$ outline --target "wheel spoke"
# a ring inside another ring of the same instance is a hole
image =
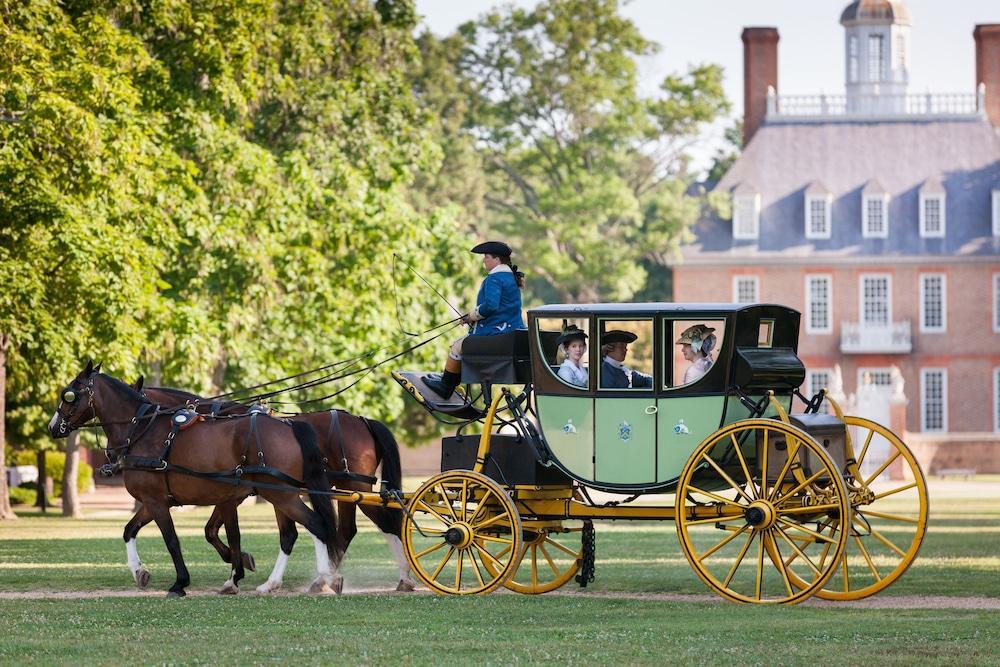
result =
[[[847,554],[845,553],[842,557],[843,583],[843,592],[848,593],[850,589],[849,579],[848,562]]]
[[[472,543],[480,552],[482,557],[484,557],[484,566],[487,559],[492,562],[493,566],[499,570],[502,570],[503,564],[486,549],[481,545],[477,542]],[[509,552],[509,548],[507,551]]]
[[[437,484],[434,488],[441,495],[443,503],[455,522],[459,520],[452,506],[452,502],[449,496],[448,496],[446,487],[442,484]]]
[[[773,502],[776,506],[781,504],[791,498],[795,494],[809,485],[821,476],[827,470],[825,469],[815,473],[792,489],[781,496],[775,498]]]
[[[414,558],[418,560],[424,556],[444,547],[449,545],[448,543],[442,540],[442,541],[435,544],[414,554]]]
[[[788,574],[780,549],[776,540],[774,540],[772,535],[771,540],[778,558],[776,559],[778,568],[782,576],[782,579],[789,597],[794,595]]]
[[[568,555],[574,558],[578,558],[578,552],[558,542],[547,537],[545,541],[547,543],[562,551]]]
[[[462,489],[460,497],[460,506],[462,513],[464,519],[466,515],[466,509],[468,506],[468,480],[463,478],[462,481]]]
[[[737,537],[751,528],[749,525],[745,525],[732,532],[715,545],[699,556],[696,559],[699,563],[704,561],[704,559],[719,550]]]
[[[538,549],[542,552],[544,558],[555,576],[561,573],[555,562],[545,547],[545,543],[543,543],[538,545]]]
[[[513,545],[513,539],[502,538],[498,536],[484,535],[477,535],[477,539],[485,541],[495,542],[504,544]]]
[[[855,535],[854,538],[859,549],[866,561],[870,570],[877,581],[881,581],[882,578],[877,569],[867,549],[864,545],[862,540],[859,536]]]
[[[836,542],[832,541],[825,544],[821,553],[820,560],[820,566],[822,569],[825,565],[826,559],[828,555],[831,547]],[[836,531],[839,525],[839,520],[830,523],[831,529],[831,535],[835,534]]]
[[[786,449],[787,455],[786,460],[775,480],[775,485],[770,495],[767,496],[767,499],[773,501],[773,497],[779,493],[781,486],[781,481],[785,478],[791,467],[793,459],[793,456],[797,456],[799,447],[797,445],[793,453],[791,446],[788,442],[788,438],[786,438]]]
[[[451,545],[448,552],[439,564],[430,577],[431,580],[437,580],[438,575],[439,575],[453,554],[457,550]]]
[[[764,563],[764,540],[762,537],[758,542],[757,574],[755,584],[755,595],[756,599],[760,600],[762,596],[762,586]]]
[[[510,518],[506,513],[501,513],[479,523],[473,524],[472,525],[473,530],[478,531],[484,528],[506,520],[509,526]]]
[[[692,485],[688,485],[691,492],[704,495],[718,502],[728,505],[741,508],[746,507],[737,502],[711,492],[705,491]],[[747,496],[741,492],[741,495]]]
[[[470,550],[469,552],[470,560],[472,564],[474,573],[481,587],[485,586],[485,582],[480,569],[479,565],[475,556],[475,552]]]
[[[454,522],[450,521],[440,514],[422,499],[418,500],[418,505],[423,506],[424,510],[436,517],[444,526],[449,526]]]
[[[874,500],[878,500],[888,496],[908,490],[917,487],[917,482],[913,482],[904,486],[888,491],[875,495]]]
[[[742,469],[746,479],[748,488],[752,491],[753,499],[756,500],[759,496],[746,462],[743,455],[739,444],[734,434],[731,433],[730,436]]]
[[[776,527],[773,532],[777,532],[789,545],[795,554],[801,558],[809,568],[813,570],[817,577],[821,576],[821,572],[809,557],[809,556],[802,551],[795,542],[788,537],[781,529]]]
[[[870,444],[875,432],[871,429],[868,429],[868,435],[865,440],[865,444],[864,445],[862,451],[857,460],[857,465],[860,470]]]
[[[743,546],[739,554],[736,558],[724,582],[723,586],[728,588],[730,583],[739,567],[741,564],[744,557],[751,545],[755,534],[751,532],[748,536],[746,543]]]
[[[765,428],[764,430],[761,468],[762,472],[761,485],[761,492],[760,497],[765,498],[770,497],[767,490],[768,472],[768,453],[769,429]]]
[[[464,559],[464,550],[459,548],[458,553],[458,560],[456,565],[455,578],[455,591],[461,590],[462,570],[463,563]]]
[[[897,449],[893,455],[886,460],[878,469],[875,473],[874,473],[864,482],[865,486],[869,486],[872,482],[875,479],[893,463],[901,454]]]
[[[834,544],[838,541],[807,528],[800,524],[792,522],[782,517],[778,517],[777,521],[790,527],[805,533],[818,541]]]
[[[864,516],[872,516],[889,520],[915,524],[919,524],[919,519],[907,517],[899,515],[881,512],[877,512],[869,509],[864,510]]]
[[[781,511],[781,515],[811,514],[824,511],[840,509],[840,505],[835,503],[829,503],[813,506],[806,506],[787,508],[783,508]]]
[[[706,453],[702,453],[702,458],[707,461],[728,484],[749,503],[753,501],[739,485],[719,466]],[[731,503],[733,501],[726,501]]]
[[[871,529],[871,535],[893,551],[902,558],[906,558],[906,553],[878,531],[874,529]]]
[[[532,546],[531,551],[531,581],[533,587],[537,587],[538,583],[537,556],[537,548],[534,546]]]
[[[725,517],[714,517],[702,519],[689,520],[686,522],[688,526],[694,525],[698,525],[712,523],[722,523],[737,520],[746,520],[742,514]]]
[[[467,523],[474,524],[481,514],[481,513],[485,511],[488,506],[486,501],[493,493],[491,489],[487,489],[483,496],[478,502],[476,510],[473,513],[468,519]]]

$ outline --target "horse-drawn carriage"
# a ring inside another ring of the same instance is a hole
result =
[[[235,590],[249,556],[240,553],[234,508],[251,492],[267,493],[278,510],[282,553],[264,591],[277,586],[295,538],[293,520],[307,527],[317,540],[317,568],[331,582],[326,553],[335,567],[353,533],[353,510],[347,528],[337,526],[325,497],[383,514],[376,518],[400,564],[402,588],[411,588],[407,568],[432,590],[446,594],[483,594],[503,586],[522,593],[545,593],[576,579],[583,586],[594,576],[594,520],[673,520],[684,554],[699,578],[729,601],[794,604],[815,594],[829,599],[857,599],[876,593],[900,577],[915,558],[926,529],[928,502],[924,476],[908,447],[888,429],[867,419],[847,415],[823,390],[810,397],[799,392],[806,370],[797,356],[800,313],[779,305],[628,304],[549,305],[528,311],[528,330],[468,338],[463,347],[463,389],[444,401],[425,388],[423,372],[393,372],[393,377],[437,419],[458,426],[442,443],[442,471],[411,492],[401,492],[395,441],[378,422],[338,422],[337,411],[297,415],[285,426],[265,421],[263,445],[254,409],[234,416],[212,406],[207,425],[175,438],[208,403],[166,409],[90,365],[65,389],[48,429],[58,438],[96,417],[109,437],[109,458],[133,475],[150,500],[124,530],[131,570],[140,586],[149,580],[135,552],[135,533],[151,519],[159,523],[179,573],[171,592],[182,595],[188,579],[166,507],[184,501],[218,505],[206,534],[234,570],[227,589]],[[590,346],[588,380],[580,386],[558,375],[558,339],[569,325],[599,341],[611,332],[632,342],[629,373],[643,381],[609,385],[602,381],[600,345]],[[716,332],[717,352],[692,375],[678,346],[692,326]],[[306,483],[318,515],[301,504],[296,474]],[[381,491],[373,491],[368,479],[379,459],[384,470]],[[235,529],[228,549],[214,538],[222,522]],[[196,501],[195,480],[209,490]],[[226,445],[199,446],[197,438]],[[355,459],[352,441],[363,443]],[[806,407],[794,413],[796,398]]]
[[[432,590],[450,594],[486,593],[502,585],[527,594],[555,590],[575,577],[584,585],[593,575],[593,520],[673,520],[686,558],[702,581],[725,598],[740,602],[795,603],[815,594],[832,599],[859,599],[881,590],[900,577],[915,558],[925,532],[928,508],[925,480],[911,450],[887,428],[863,418],[847,416],[823,390],[809,398],[798,393],[806,372],[797,354],[800,315],[790,308],[772,305],[649,304],[549,305],[529,311],[527,331],[477,339],[465,355],[462,381],[485,386],[480,409],[465,393],[443,402],[422,388],[422,373],[393,373],[394,377],[431,412],[460,420],[458,433],[442,442],[442,472],[407,496],[403,538],[412,571]],[[589,350],[590,381],[585,387],[568,383],[558,375],[556,338],[569,323],[599,339],[609,331],[629,331],[634,339],[632,365],[652,380],[651,386],[609,389],[601,386],[599,345]],[[719,354],[704,375],[685,384],[683,359],[673,341],[694,323],[716,330]],[[672,494],[673,504],[628,504],[650,494]],[[483,422],[478,437],[463,433],[472,421]],[[796,396],[806,408],[799,414],[791,412]],[[628,500],[604,500],[609,494],[629,494]]]

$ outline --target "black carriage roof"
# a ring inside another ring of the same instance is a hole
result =
[[[682,314],[691,313],[697,315],[703,315],[707,313],[727,314],[749,309],[762,307],[779,308],[792,312],[798,312],[793,309],[779,304],[698,303],[648,302],[639,303],[595,303],[573,304],[550,304],[530,309],[529,312],[538,314],[576,312],[584,313],[644,315],[655,314]]]

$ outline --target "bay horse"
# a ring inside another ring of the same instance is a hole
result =
[[[399,447],[390,430],[382,422],[349,413],[343,410],[332,409],[288,416],[291,422],[308,424],[316,431],[318,447],[338,489],[371,492],[372,484],[361,479],[337,478],[338,473],[350,472],[373,477],[380,464],[382,479],[393,489],[400,489],[402,484]],[[403,510],[363,504],[359,509],[381,530],[399,570],[398,591],[414,591],[416,584],[403,551],[401,536]],[[205,537],[224,561],[230,562],[238,553],[246,569],[254,570],[255,562],[251,554],[239,551],[239,543],[233,544],[233,533],[238,538],[237,504],[218,504],[205,527]],[[214,411],[222,416],[247,412],[252,406],[232,401],[211,403],[196,395],[179,389],[163,387],[143,387],[144,380],[141,376],[133,386],[154,401],[166,405],[194,404],[199,412]],[[257,587],[257,592],[266,593],[280,589],[287,563],[298,534],[294,523],[276,509],[275,514],[279,530],[280,546],[275,565],[266,582]],[[338,501],[338,531],[346,551],[357,532],[356,503]],[[219,537],[219,528],[224,525],[229,543],[228,547]],[[342,586],[342,578],[335,571],[334,588],[339,591]]]
[[[238,478],[246,485],[259,485],[257,491],[288,519],[302,524],[315,538],[318,577],[312,589],[330,590],[344,549],[330,497],[323,494],[328,487],[313,428],[304,423],[288,424],[262,415],[257,419],[207,421],[181,431],[176,427],[178,411],[164,411],[124,382],[102,372],[90,362],[61,392],[59,403],[47,429],[53,438],[62,438],[96,417],[108,440],[107,454],[112,463],[122,466],[125,488],[143,505],[125,527],[123,535],[130,569],[137,584],[144,588],[150,576],[140,562],[135,544],[137,532],[152,519],[160,530],[175,567],[176,577],[168,592],[168,597],[184,596],[190,580],[169,508],[179,504],[236,506],[252,493],[250,487],[233,484],[244,466],[253,471]],[[302,502],[298,488],[275,484],[277,475],[302,481],[308,489],[313,510]],[[231,562],[232,573],[227,585],[243,577],[243,562],[238,548],[238,528]],[[229,473],[233,475],[201,477],[197,473]],[[266,466],[272,474],[260,472]]]

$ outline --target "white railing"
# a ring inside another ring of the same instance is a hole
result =
[[[841,352],[846,354],[871,353],[910,353],[912,349],[911,324],[910,320],[905,320],[898,322],[893,322],[882,326],[863,323],[841,321]]]
[[[950,118],[983,116],[985,112],[985,86],[981,83],[977,93],[939,93],[892,95],[847,95],[843,94],[791,95],[777,95],[772,87],[768,88],[767,117],[771,120],[814,120],[853,117],[891,117],[932,116]]]

